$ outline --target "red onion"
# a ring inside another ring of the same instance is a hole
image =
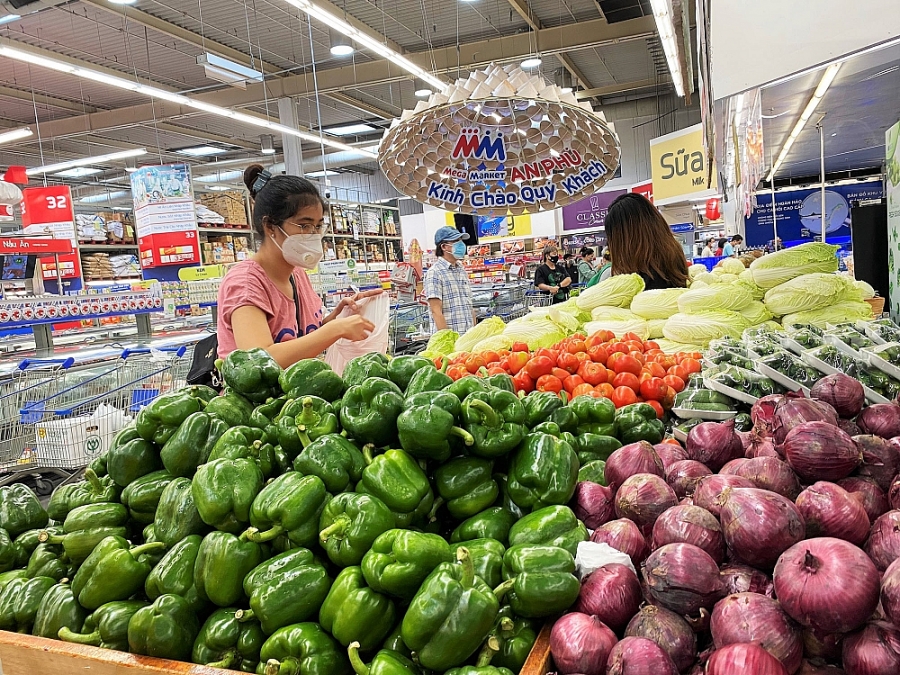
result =
[[[721,568],[720,575],[725,586],[725,592],[728,594],[750,592],[764,595],[768,597],[774,597],[774,588],[771,578],[764,573],[749,566],[738,563],[731,563]]]
[[[856,423],[852,420],[843,419],[839,419],[838,424],[839,428],[850,436],[860,435],[862,432]]]
[[[593,530],[612,519],[615,514],[613,499],[614,494],[611,488],[588,481],[584,481],[577,484],[572,502],[572,509],[578,519],[582,521],[588,528]]]
[[[825,376],[816,382],[810,390],[810,396],[831,405],[840,417],[851,418],[859,414],[865,402],[865,392],[860,382],[844,373],[838,373]]]
[[[801,632],[801,639],[804,645],[804,655],[809,658],[836,661],[840,661],[842,644],[845,635],[841,633],[829,633],[817,631],[815,629],[804,627]]]
[[[772,427],[774,423],[774,418],[775,406],[785,397],[780,394],[773,394],[762,397],[753,404],[751,411],[751,417],[755,430],[759,433],[767,435],[771,433]]]
[[[888,502],[891,509],[900,509],[900,478],[897,478],[891,485],[888,492]]]
[[[874,434],[889,439],[900,435],[900,405],[896,403],[875,404],[863,409],[856,419],[856,424],[864,434]]]
[[[889,510],[888,500],[881,488],[871,479],[856,477],[851,477],[839,480],[837,484],[859,500],[865,509],[870,521],[874,522],[877,518]]]
[[[699,547],[709,554],[718,565],[724,560],[725,546],[724,537],[718,520],[709,512],[697,506],[675,506],[662,513],[653,526],[651,546],[654,550],[664,545],[672,543],[689,543]]]
[[[595,529],[591,536],[591,541],[597,543],[604,543],[628,555],[637,569],[641,563],[647,557],[649,550],[647,541],[636,524],[630,520],[625,518],[611,521]]]
[[[615,509],[617,517],[630,519],[643,529],[649,529],[661,513],[667,509],[677,504],[678,499],[674,491],[660,476],[651,474],[637,474],[626,479],[617,490],[615,498]]]
[[[795,503],[806,524],[806,534],[810,537],[833,537],[846,540],[860,547],[869,535],[869,519],[860,501],[841,487],[833,483],[822,481],[814,484],[802,492],[797,498]]]
[[[900,558],[891,563],[883,574],[881,585],[881,602],[883,610],[889,619],[895,624],[900,626]]]
[[[836,426],[838,422],[838,416],[834,409],[828,404],[818,400],[804,398],[800,396],[787,395],[775,405],[772,434],[776,443],[783,443],[788,433],[801,424],[812,422],[821,422]]]
[[[653,446],[663,466],[665,472],[672,463],[688,459],[685,451],[680,445],[676,445],[672,443],[661,443]]]
[[[745,478],[720,474],[704,477],[698,480],[694,489],[693,500],[694,504],[707,510],[717,517],[719,517],[723,501],[722,496],[725,490],[729,488],[751,488],[755,487],[753,483]]]
[[[900,670],[900,629],[886,622],[872,621],[861,630],[849,636],[844,640],[842,653],[843,657],[843,665],[848,675],[896,675]]]
[[[800,624],[828,633],[848,632],[861,626],[873,613],[879,601],[879,574],[873,563],[861,549],[843,540],[827,537],[805,540],[791,547],[778,559],[773,576],[776,594],[785,612]]]
[[[744,457],[733,459],[728,462],[720,468],[719,473],[730,475],[736,475],[735,470],[740,466],[748,461],[748,459]]]
[[[587,675],[604,675],[609,654],[617,640],[614,633],[598,619],[581,613],[574,612],[562,616],[553,626],[550,636],[550,650],[555,664],[560,675],[576,674]]]
[[[751,643],[738,643],[728,645],[713,652],[706,664],[705,675],[788,675],[787,671],[779,660],[771,655],[763,648]]]
[[[857,475],[872,478],[885,492],[889,489],[894,478],[900,471],[900,456],[895,446],[877,435],[858,435],[852,437],[862,454],[862,464],[857,471]]]
[[[802,516],[793,503],[784,497],[773,492],[752,488],[734,488],[723,495],[725,501],[720,514],[721,523],[727,545],[736,559],[756,567],[771,567],[781,553],[805,537],[805,528]]]
[[[807,422],[796,426],[787,434],[782,445],[788,463],[803,481],[812,482],[819,480],[838,480],[844,478],[854,471],[861,461],[861,454],[859,449],[850,437],[834,425],[824,422]]]
[[[694,615],[702,608],[709,609],[721,595],[724,587],[715,562],[706,552],[694,545],[682,543],[675,543],[663,546],[652,553],[644,563],[643,572],[648,588],[649,594],[657,604],[683,615]]]
[[[692,666],[696,659],[696,635],[686,621],[676,613],[662,607],[654,605],[645,605],[631,620],[626,627],[625,636],[630,637],[643,637],[651,640],[664,649],[680,672],[684,672]]]
[[[678,497],[682,498],[693,493],[695,487],[698,479],[704,476],[712,475],[711,470],[702,463],[691,460],[683,460],[675,462],[668,467],[666,473],[666,481],[673,489]]]
[[[740,438],[734,430],[734,419],[722,423],[710,422],[703,422],[692,428],[689,433],[686,444],[686,449],[689,459],[701,462],[714,471],[718,471],[723,465],[733,458],[740,456],[743,452],[743,447]]]
[[[763,456],[742,460],[740,464],[731,463],[722,469],[722,473],[740,476],[749,480],[758,488],[775,492],[792,500],[796,498],[800,491],[800,483],[795,473],[785,462],[776,457]]]
[[[640,583],[634,571],[625,565],[611,563],[596,569],[583,582],[574,611],[594,616],[616,632],[621,631],[638,610],[642,601],[642,591]]]
[[[640,637],[626,637],[614,646],[609,657],[606,675],[678,675],[678,670],[669,655],[656,643],[648,639]]]
[[[614,451],[607,460],[605,468],[606,483],[615,491],[627,478],[637,474],[653,474],[661,477],[665,475],[662,463],[652,445],[645,441],[638,442],[626,445]]]
[[[846,675],[845,671],[839,667],[819,662],[815,662],[804,659],[796,675]]]
[[[772,457],[781,458],[782,456],[778,451],[771,436],[764,436],[752,431],[752,437],[749,443],[745,448],[745,457],[752,459],[759,457]]]
[[[803,652],[803,648],[798,628],[785,614],[776,600],[754,593],[740,593],[727,596],[715,605],[711,617],[710,626],[714,642],[717,648],[736,643],[752,643],[757,644],[781,661],[788,672],[792,673],[799,668]]]
[[[865,550],[879,571],[884,571],[895,560],[900,558],[900,510],[892,510],[882,515],[873,523],[869,537],[865,545]]]

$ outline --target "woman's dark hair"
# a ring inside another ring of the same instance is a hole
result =
[[[594,254],[594,250],[591,248],[586,246],[581,248],[580,254],[582,257]]]
[[[722,238],[718,240],[717,244],[717,248],[724,248],[724,246],[727,242],[727,238]]]
[[[664,218],[647,198],[637,193],[629,193],[616,198],[610,206],[605,221],[605,228],[609,249],[613,257],[612,274],[638,273],[667,283],[669,287],[687,287],[687,265],[683,250],[673,236]]]
[[[265,224],[277,226],[293,216],[301,208],[319,205],[326,208],[326,204],[314,183],[302,177],[283,175],[271,176],[259,190],[253,189],[265,167],[259,164],[253,164],[245,169],[243,178],[252,198],[252,222],[254,231],[261,237],[265,238]]]

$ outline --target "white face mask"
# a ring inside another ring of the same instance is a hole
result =
[[[285,235],[284,243],[280,246],[277,241],[273,240],[282,253],[285,260],[288,264],[306,269],[314,269],[323,257],[322,234],[302,234],[288,235],[279,227]]]

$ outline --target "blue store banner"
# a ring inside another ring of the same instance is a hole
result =
[[[822,218],[822,200],[820,187],[800,190],[775,192],[778,235],[785,246],[793,246],[814,240],[821,240]],[[826,187],[825,196],[825,213],[826,241],[837,244],[848,242],[850,235],[850,204],[855,201],[882,198],[883,186],[881,180],[857,184]],[[762,192],[757,194],[757,206],[752,215],[746,219],[746,245],[750,247],[763,246],[774,240],[771,193]]]

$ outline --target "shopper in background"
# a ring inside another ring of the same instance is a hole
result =
[[[323,256],[322,233],[325,227],[325,203],[314,184],[304,178],[284,175],[271,176],[257,163],[245,169],[244,180],[253,201],[252,222],[255,234],[263,242],[252,258],[232,266],[219,287],[218,304],[220,319],[218,327],[218,356],[223,358],[236,349],[264,348],[284,369],[302,359],[316,357],[340,338],[359,342],[375,328],[372,323],[359,315],[337,318],[345,307],[357,311],[356,300],[381,293],[380,289],[364,292],[342,300],[334,311],[323,318],[323,303],[314,290],[305,270],[315,268]]]
[[[733,257],[736,253],[737,248],[741,245],[743,241],[743,236],[737,234],[732,237],[730,242],[726,243],[723,248],[723,256],[728,257]]]
[[[706,244],[702,250],[700,257],[705,258],[714,257],[714,253],[713,246],[715,242],[714,238],[711,237],[706,240]]]
[[[715,257],[722,257],[724,248],[728,239],[722,238],[718,240],[717,247],[715,253]]]
[[[431,312],[433,330],[450,329],[462,334],[475,324],[475,314],[468,274],[460,262],[465,257],[467,250],[465,242],[469,237],[468,233],[463,233],[452,227],[444,226],[435,233],[435,252],[437,259],[427,272],[424,281],[424,290]]]
[[[591,280],[595,272],[593,262],[595,255],[594,249],[584,246],[580,251],[581,259],[578,263],[577,267],[578,273],[578,278],[580,283],[585,284]]]
[[[563,257],[563,265],[571,280],[571,284],[575,284],[579,282],[578,264],[574,257],[571,253],[565,253]]]
[[[567,270],[559,260],[559,256],[557,248],[551,245],[546,247],[543,252],[542,264],[535,270],[534,281],[535,288],[551,296],[551,303],[554,304],[565,301],[568,297],[569,290],[572,282]]]
[[[612,265],[610,253],[608,249],[604,249],[601,258],[600,265],[589,282],[587,283],[587,287],[593,286],[602,281],[604,281],[610,277],[612,273]]]
[[[612,275],[635,273],[643,278],[646,290],[680,287],[687,287],[687,264],[682,247],[673,237],[668,225],[660,213],[646,197],[637,193],[629,193],[619,197],[610,204],[605,223],[605,227],[609,250],[612,256]]]

